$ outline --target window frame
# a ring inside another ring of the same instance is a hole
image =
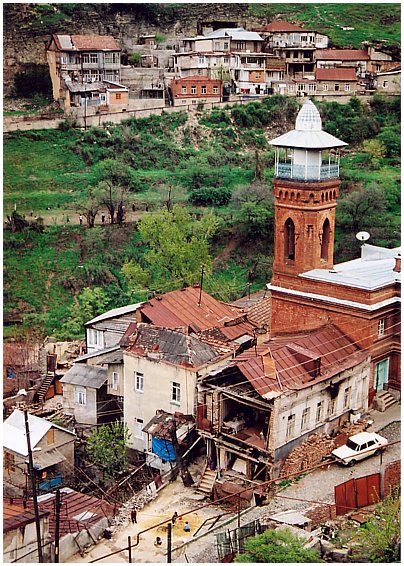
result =
[[[181,85],[181,93],[182,95],[187,94],[187,85]]]
[[[87,393],[85,388],[79,386],[75,386],[74,391],[74,395],[75,403],[78,405],[82,406],[86,406],[87,397],[86,393]]]
[[[171,384],[171,401],[172,403],[180,405],[181,401],[181,384],[178,382],[172,381]]]
[[[140,418],[136,417],[134,417],[134,434],[135,438],[142,439],[143,441],[144,437],[144,434],[142,430],[144,424],[144,420]]]
[[[349,408],[351,395],[351,386],[349,386],[344,389],[343,408],[345,409]]]
[[[289,439],[294,436],[294,431],[295,427],[296,415],[294,414],[290,414],[287,419],[286,438]]]
[[[140,393],[144,393],[144,373],[136,371],[134,371],[135,391]]]
[[[385,336],[386,326],[386,319],[384,318],[378,320],[378,324],[377,333],[378,338]]]
[[[113,371],[112,374],[111,385],[111,389],[113,390],[117,390],[119,386],[119,372],[115,371]]]
[[[315,422],[318,423],[322,421],[324,408],[324,400],[323,400],[319,402],[318,401],[316,408],[316,418]]]
[[[307,407],[303,409],[301,421],[301,431],[307,430],[309,428],[310,414],[310,407]]]
[[[197,85],[191,85],[191,95],[196,95],[197,93]]]

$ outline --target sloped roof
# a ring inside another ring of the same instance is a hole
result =
[[[102,321],[110,319],[118,318],[124,315],[136,312],[140,307],[144,303],[140,302],[141,303],[132,304],[110,310],[97,316],[84,324],[86,326]]]
[[[258,28],[254,28],[257,30],[255,31],[277,32],[284,32],[299,31],[301,32],[308,31],[300,26],[284,21],[275,21]]]
[[[15,409],[11,415],[3,422],[3,447],[23,456],[28,456],[28,450],[25,427],[25,420],[23,411]],[[46,434],[50,428],[56,428],[75,437],[74,433],[47,420],[28,413],[28,423],[30,434],[30,439],[31,447],[34,448]]]
[[[222,28],[209,33],[206,36],[207,39],[212,39],[225,37],[229,37],[234,40],[257,41],[264,41],[257,32],[247,31],[243,28]]]
[[[107,369],[95,365],[76,363],[67,372],[60,381],[62,383],[77,385],[91,388],[98,389],[107,381]]]
[[[176,434],[179,444],[183,442],[191,431],[196,428],[195,418],[191,415],[186,415],[179,413],[172,414],[162,410],[159,410],[153,418],[144,426],[143,431],[159,438],[172,440],[171,439],[172,420],[174,419],[176,424]]]
[[[192,367],[198,367],[218,358],[224,354],[228,354],[232,352],[232,348],[224,344],[213,346],[199,339],[194,335],[189,335],[183,332],[164,328],[159,328],[143,323],[139,323],[137,327],[137,332],[133,341],[127,349],[128,352],[157,359],[162,359],[170,363]]]
[[[327,80],[338,81],[353,81],[357,82],[358,79],[356,73],[355,69],[351,67],[341,67],[337,68],[328,68],[330,69],[322,68],[317,68],[315,72],[316,80],[321,81]]]
[[[120,47],[117,41],[111,36],[87,35],[78,35],[54,34],[53,39],[58,49],[65,51],[95,50],[110,51],[120,51]]]
[[[246,312],[248,320],[254,323],[258,327],[262,327],[269,324],[270,316],[270,311],[271,301],[267,289],[262,291],[259,291],[250,295],[250,298],[244,297],[233,302],[234,305],[242,308]]]
[[[3,532],[5,533],[25,526],[35,521],[35,514],[33,509],[27,508],[23,500],[15,500],[14,498],[10,499],[3,499]],[[50,511],[39,509],[39,518],[49,515]]]
[[[311,386],[315,383],[331,377],[367,359],[368,353],[359,348],[334,325],[328,325],[301,335],[292,335],[273,339],[259,349],[250,349],[250,356],[244,355],[236,357],[235,364],[261,397],[267,398],[291,391]],[[302,352],[308,360],[320,359],[320,374],[316,377],[312,378],[302,360]]]
[[[315,53],[316,60],[330,60],[353,61],[366,60],[366,61],[370,59],[368,52],[366,50],[354,49],[318,49]]]
[[[219,326],[230,340],[252,331],[252,325],[246,322],[243,311],[237,307],[216,300],[197,286],[193,286],[167,293],[146,303],[139,309],[143,321],[160,327],[173,329],[188,328],[194,332]],[[201,300],[199,305],[200,293]]]

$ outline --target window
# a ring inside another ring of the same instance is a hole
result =
[[[181,90],[182,94],[187,94],[187,87],[186,85],[182,85],[182,86]]]
[[[217,40],[214,44],[214,50],[216,51],[220,50],[220,42],[217,42]]]
[[[199,64],[204,65],[205,63],[205,57],[203,56],[199,56],[198,60]]]
[[[324,84],[323,86],[323,90],[324,92],[328,91],[328,84]]]
[[[321,243],[321,258],[324,262],[328,260],[328,256],[330,239],[330,234],[331,230],[330,227],[330,223],[328,219],[327,218],[324,222],[323,227]]]
[[[98,54],[96,53],[90,53],[90,63],[95,64],[99,63],[98,62]]]
[[[137,418],[134,419],[135,424],[134,429],[134,435],[135,437],[143,439],[143,433],[142,429],[143,427],[143,419]]]
[[[14,455],[4,450],[3,455],[4,468],[9,471],[14,471],[15,469],[15,459]]]
[[[172,391],[171,398],[172,402],[178,403],[179,405],[180,401],[180,383],[176,382],[172,382]]]
[[[115,63],[119,63],[119,54],[117,53],[105,53],[104,55],[104,59],[105,63],[110,63],[108,64]]]
[[[213,94],[218,94],[219,92],[219,87],[215,85],[214,87],[213,85]]]
[[[385,332],[385,319],[380,319],[378,322],[378,337],[384,336]]]
[[[223,62],[225,64],[229,64],[229,57],[224,57]]]
[[[139,372],[135,371],[135,390],[139,392],[143,392],[144,390],[144,374]]]
[[[206,94],[207,90],[207,89],[206,85],[201,85],[201,94]]]
[[[316,423],[320,422],[322,420],[323,414],[324,401],[322,401],[317,403],[316,412]]]
[[[349,407],[350,403],[351,389],[351,387],[346,387],[344,393],[344,398],[343,407],[344,409]]]
[[[99,330],[93,329],[89,328],[91,329],[88,329],[88,341],[89,345],[96,346],[98,346],[102,348],[104,347],[104,339],[103,332]]]
[[[329,404],[329,409],[328,413],[330,417],[331,416],[335,414],[336,410],[336,398],[331,398]]]
[[[299,92],[304,91],[305,91],[306,87],[304,83],[299,83],[298,86],[298,90]]]
[[[337,83],[335,83],[334,86],[334,91],[336,91],[336,92],[340,90],[340,85]]]
[[[236,44],[236,49],[239,50],[245,50],[246,48],[246,42],[244,41],[237,41]]]
[[[50,428],[47,432],[46,439],[47,437],[47,445],[54,444],[55,440],[54,436],[55,430],[54,428]]]
[[[75,387],[75,402],[80,405],[86,405],[86,392],[85,388],[81,387]]]
[[[301,429],[302,431],[307,429],[309,425],[310,412],[310,408],[308,407],[303,410],[301,424]]]
[[[117,372],[113,372],[112,375],[112,388],[113,390],[117,390],[118,389],[119,379],[119,373]]]
[[[311,82],[308,86],[308,91],[312,93],[315,92],[316,88],[316,85],[312,83]]]
[[[224,42],[223,46],[224,48],[224,50],[228,50],[229,48],[229,44],[228,42]]]
[[[90,57],[88,53],[84,53],[83,55],[82,53],[82,59],[83,63],[89,63],[90,61]]]
[[[288,416],[287,424],[286,437],[289,438],[292,436],[293,436],[295,424],[295,414],[293,414]]]
[[[122,96],[122,93],[116,93],[116,100],[121,100]]]
[[[292,260],[292,262],[295,258],[295,229],[293,221],[289,218],[285,224],[284,236],[285,240],[284,239],[285,249],[284,251],[285,255],[285,259]]]
[[[380,72],[381,70],[381,64],[376,64],[376,72]]]
[[[384,80],[382,84],[383,89],[384,88],[387,88],[388,84],[388,81],[386,80]]]
[[[197,91],[197,89],[196,85],[191,85],[191,94],[195,95]]]
[[[350,84],[345,84],[344,88],[345,92],[349,92],[350,90]]]

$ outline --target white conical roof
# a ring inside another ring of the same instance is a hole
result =
[[[271,145],[283,147],[310,149],[318,149],[318,150],[344,146],[347,144],[341,140],[322,130],[322,122],[320,114],[318,110],[311,100],[308,99],[303,105],[297,116],[295,124],[295,129],[274,139],[269,142]]]

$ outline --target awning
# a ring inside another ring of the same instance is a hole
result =
[[[34,468],[38,470],[42,470],[62,462],[66,460],[66,459],[57,449],[53,448],[43,453],[34,452],[33,455],[34,464]]]

